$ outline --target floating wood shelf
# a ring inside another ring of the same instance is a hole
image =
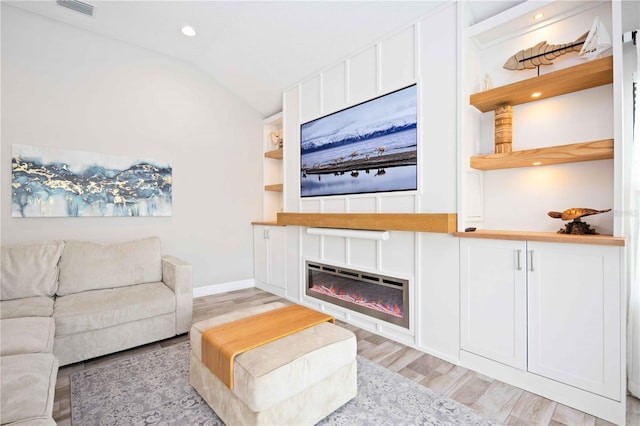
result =
[[[612,159],[614,156],[613,145],[613,139],[606,139],[597,141],[580,143],[517,151],[506,153],[490,154],[478,156],[472,156],[470,160],[470,167],[481,170],[489,170],[535,166],[542,165],[559,164],[607,159]]]
[[[279,192],[283,192],[283,184],[271,184],[269,185],[265,185],[264,190],[266,191]]]
[[[282,160],[283,158],[283,150],[284,149],[280,148],[275,150],[264,152],[264,157],[267,158]]]
[[[492,111],[502,105],[517,105],[608,84],[613,83],[613,64],[612,56],[591,61],[518,82],[470,95],[470,104],[483,112]],[[530,95],[535,92],[539,92],[540,96],[534,98]]]
[[[349,229],[380,230],[444,233],[451,233],[456,231],[457,215],[453,213],[417,214],[389,213],[374,213],[366,214],[348,213],[344,214],[324,213],[277,213],[277,221],[278,225],[287,225],[330,228]]]
[[[454,236],[465,238],[498,239],[505,240],[528,241],[553,242],[616,246],[625,246],[625,239],[620,237],[615,237],[608,235],[578,235],[562,234],[547,232],[507,231],[498,230],[479,230],[472,232],[455,232]]]

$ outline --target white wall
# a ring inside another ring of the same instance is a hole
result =
[[[456,5],[449,4],[391,35],[360,50],[337,64],[332,64],[286,91],[284,96],[285,166],[285,211],[353,213],[456,213],[456,150],[457,60]],[[410,308],[412,325],[409,331],[356,314],[349,314],[349,320],[360,326],[455,362],[458,357],[458,240],[449,235],[391,231],[389,241],[374,242],[350,238],[307,236],[303,228],[288,227],[289,268],[287,297],[313,305],[317,303],[303,295],[303,270],[305,258],[411,280],[409,289],[413,294]],[[300,199],[300,159],[299,134],[300,124],[414,83],[418,84],[418,191],[307,198]]]
[[[178,256],[194,264],[194,287],[252,279],[252,230],[250,222],[261,217],[261,116],[210,78],[187,64],[159,54],[94,34],[2,4],[2,60],[1,223],[1,244],[16,244],[55,239],[78,239],[102,242],[120,241],[157,234],[162,240],[164,253]],[[47,218],[11,218],[10,161],[12,143],[171,161],[173,169],[173,213],[172,217],[132,218],[117,217]]]

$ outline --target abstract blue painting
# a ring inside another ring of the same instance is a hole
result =
[[[90,216],[172,216],[172,166],[167,162],[136,159],[125,157],[87,152],[55,149],[25,145],[12,145],[12,217],[67,217]]]

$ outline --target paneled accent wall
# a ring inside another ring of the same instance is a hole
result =
[[[285,163],[285,211],[309,213],[456,213],[456,178],[457,18],[455,4],[448,4],[392,34],[305,79],[284,93]],[[307,235],[304,227],[288,226],[288,265],[293,265],[289,272],[287,297],[311,305],[319,303],[303,295],[304,276],[302,271],[306,259],[408,279],[411,293],[411,326],[409,330],[326,305],[321,308],[360,326],[450,360],[458,359],[458,240],[450,235],[392,231],[387,241],[373,241],[351,238]],[[415,83],[418,89],[418,187],[416,191],[324,197],[300,198],[300,125],[309,121]]]

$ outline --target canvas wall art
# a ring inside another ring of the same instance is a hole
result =
[[[27,145],[12,145],[12,217],[68,217],[91,216],[171,216],[172,208],[172,167],[168,162],[138,159],[95,153],[47,148]]]

